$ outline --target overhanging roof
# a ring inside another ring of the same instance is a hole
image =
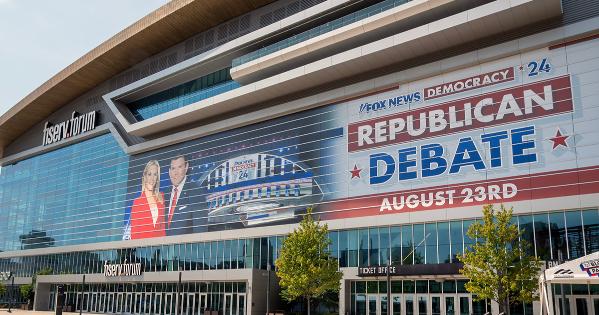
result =
[[[275,0],[173,0],[118,33],[71,64],[30,93],[0,117],[0,155],[5,147],[30,128],[64,105],[105,81],[147,58],[160,52],[200,32],[265,5]]]

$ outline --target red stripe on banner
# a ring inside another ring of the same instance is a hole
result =
[[[597,39],[599,38],[599,33],[597,34],[596,34],[581,38],[573,40],[567,41],[566,42],[550,46],[549,45],[549,50],[551,50],[576,44],[583,42],[592,40]]]
[[[481,205],[496,203],[521,201],[599,193],[599,166],[583,168],[564,170],[486,180],[454,185],[446,185],[420,189],[400,191],[388,193],[356,197],[333,201],[319,207],[321,219],[326,220],[370,216],[452,208]]]

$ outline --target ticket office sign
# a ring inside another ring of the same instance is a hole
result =
[[[599,192],[595,178],[599,178],[599,151],[588,147],[585,154],[596,157],[595,161],[579,163],[576,148],[580,139],[575,133],[577,121],[585,121],[582,112],[593,106],[579,95],[581,89],[572,83],[585,84],[576,75],[568,72],[564,52],[552,52],[547,49],[536,52],[539,57],[528,62],[508,64],[510,60],[525,61],[522,55],[513,57],[497,64],[509,65],[439,84],[438,78],[417,82],[421,89],[401,92],[397,91],[386,92],[347,103],[350,115],[347,127],[347,145],[349,181],[348,199],[331,203],[327,208],[336,208],[325,217],[334,218],[387,214],[547,198]],[[599,82],[599,71],[595,76]]]

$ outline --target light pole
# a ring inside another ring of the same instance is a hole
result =
[[[11,288],[9,303],[9,308],[7,312],[10,313],[12,313],[12,310],[11,310],[14,297],[14,276],[11,271],[9,274],[9,278],[11,279]]]
[[[269,301],[270,297],[270,283],[271,279],[270,275],[271,271],[271,267],[270,262],[267,266],[267,283],[266,302],[266,311],[267,315],[270,313],[270,305]]]
[[[86,275],[84,274],[82,278],[82,292],[80,296],[79,303],[79,311],[80,309],[79,315],[82,315],[83,303],[84,299],[84,295],[86,291],[85,289],[85,285]]]
[[[391,264],[389,263],[388,262],[386,270],[387,290],[387,315],[391,315],[391,281],[390,272]]]

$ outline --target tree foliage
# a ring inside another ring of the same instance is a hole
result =
[[[0,295],[1,295],[5,294],[7,290],[5,285],[1,283],[0,284]]]
[[[275,263],[277,269],[276,274],[280,279],[281,297],[288,301],[293,301],[299,298],[304,298],[308,303],[308,314],[310,314],[310,300],[319,298],[328,292],[338,292],[340,288],[340,281],[342,277],[342,273],[338,271],[338,261],[330,255],[328,248],[331,242],[328,236],[328,226],[312,219],[310,208],[298,228],[289,235],[283,242],[279,257]]]
[[[502,204],[498,212],[494,209],[493,205],[486,205],[483,210],[483,221],[478,221],[471,225],[467,232],[468,237],[478,240],[471,249],[467,249],[463,256],[458,255],[464,266],[460,272],[471,280],[466,285],[466,289],[476,295],[475,300],[490,299],[496,301],[499,305],[501,313],[507,311],[509,305],[518,302],[532,302],[535,298],[540,270],[540,261],[533,255],[529,254],[530,244],[522,239],[523,230],[518,230],[518,226],[512,223],[512,209],[506,209]]]

